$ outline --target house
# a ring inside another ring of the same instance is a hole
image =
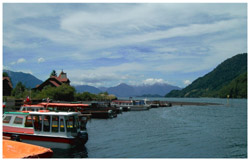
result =
[[[11,92],[13,88],[11,81],[9,77],[3,77],[3,96],[10,96],[11,94]]]
[[[62,71],[58,77],[56,76],[50,76],[50,78],[49,78],[44,82],[36,87],[35,89],[40,90],[42,90],[44,87],[49,85],[53,87],[58,87],[62,85],[63,84],[65,84],[70,85],[70,81],[67,77],[67,74]]]

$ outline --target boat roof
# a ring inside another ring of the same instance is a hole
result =
[[[4,114],[18,115],[29,115],[29,113],[27,112],[5,112]]]
[[[45,111],[40,112],[42,111],[33,111],[28,113],[31,115],[53,115],[56,116],[54,115],[58,116],[60,115],[61,116],[66,116],[79,115],[79,113],[77,112],[54,112],[43,110]]]
[[[45,107],[47,106],[48,107],[87,107],[90,105],[86,104],[79,104],[65,103],[47,103],[43,102],[45,103],[40,103],[37,105],[41,105]]]
[[[47,115],[66,116],[79,115],[79,113],[77,112],[54,112],[46,110],[41,110],[39,111],[34,111],[18,112],[6,112],[3,114],[18,115]]]
[[[129,100],[115,100],[111,102],[116,102],[127,103],[131,103],[133,101]]]
[[[36,107],[34,108],[38,107],[40,108],[43,107],[45,106],[39,104],[33,105],[24,104],[22,107]]]

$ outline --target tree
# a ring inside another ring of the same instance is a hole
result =
[[[92,94],[88,92],[82,92],[84,93],[79,93],[75,94],[75,100],[80,101],[91,101],[96,99],[98,97],[94,94]]]
[[[56,76],[57,78],[57,74],[55,70],[53,70],[50,75],[51,76]]]
[[[16,86],[12,92],[12,95],[16,97],[16,98],[20,98],[25,97],[23,95],[26,89],[26,87],[21,83],[23,82],[18,82]]]
[[[9,76],[7,72],[3,72],[3,77],[9,77]]]
[[[74,101],[74,98],[75,88],[66,84],[64,84],[60,86],[55,89],[54,98],[55,100],[64,101]]]

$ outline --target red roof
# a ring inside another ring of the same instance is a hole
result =
[[[25,104],[22,106],[27,107],[45,107],[43,106],[38,104],[36,105],[29,105]]]
[[[39,103],[39,105],[41,105],[45,107],[45,106],[50,107],[87,107],[90,105],[86,104],[77,104],[63,103]]]
[[[49,82],[53,84],[53,85],[57,87],[61,85],[56,82],[52,80],[49,80]]]
[[[115,100],[111,102],[120,103],[131,103],[133,101],[127,100]]]

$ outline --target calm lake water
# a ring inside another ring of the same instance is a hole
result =
[[[200,99],[194,99],[160,98],[156,100],[203,102],[221,103],[223,105],[207,106],[179,106],[156,108],[151,109],[147,111],[136,111],[124,112],[113,119],[92,119],[87,125],[87,130],[89,135],[89,139],[85,146],[79,147],[65,151],[54,149],[54,157],[57,158],[141,158],[247,158],[247,99],[230,99],[228,102],[227,99],[210,99],[206,98]]]

